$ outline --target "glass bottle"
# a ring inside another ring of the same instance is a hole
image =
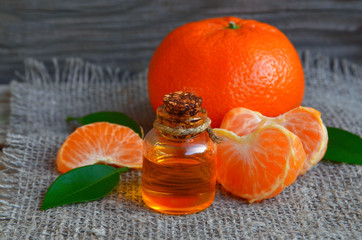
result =
[[[193,94],[181,92],[164,95],[164,104],[157,109],[157,116],[153,128],[145,137],[143,149],[142,190],[142,196],[146,205],[157,211],[169,214],[188,214],[200,211],[211,205],[214,199],[215,194],[216,172],[215,166],[216,152],[216,146],[205,129],[205,126],[209,126],[209,120],[207,117],[207,112],[201,106],[202,99],[197,97]]]

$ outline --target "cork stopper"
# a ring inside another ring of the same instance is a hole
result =
[[[202,98],[195,95],[191,93],[187,92],[177,91],[179,92],[170,93],[165,95],[163,99],[165,109],[168,114],[179,116],[193,116],[200,112],[201,110]]]

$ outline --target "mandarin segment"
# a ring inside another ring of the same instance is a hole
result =
[[[231,130],[236,134],[239,136],[242,136],[247,135],[255,131],[258,126],[260,121],[263,119],[263,115],[258,112],[254,111],[244,108],[235,108],[227,112],[227,113],[224,117],[221,124],[220,128],[224,129]]]
[[[226,190],[251,202],[260,201],[277,195],[286,187],[295,181],[304,164],[305,154],[300,140],[293,134],[281,126],[275,125],[267,125],[257,129],[254,133],[239,138],[235,133],[222,129],[214,129],[215,133],[224,139],[222,143],[218,144],[217,159],[217,180]]]
[[[328,140],[328,136],[326,128],[322,121],[320,112],[313,108],[300,106],[285,113],[277,117],[267,117],[257,112],[244,108],[237,108],[233,109],[226,114],[221,124],[221,128],[234,132],[239,136],[243,136],[254,132],[260,125],[271,124],[278,124],[284,127],[299,137],[303,145],[303,147],[307,155],[304,167],[300,173],[300,174],[304,174],[320,161],[326,152]]]
[[[64,173],[74,168],[99,163],[120,167],[141,168],[142,166],[142,139],[131,129],[124,126],[103,122],[98,122],[91,124],[85,125],[76,129],[66,140],[62,145],[58,152],[57,161],[57,167],[60,172]]]
[[[325,126],[322,121],[320,112],[315,109],[307,107],[299,107],[288,112],[284,114],[284,120],[283,125],[289,130],[298,136],[301,140],[303,144],[304,149],[307,153],[307,157],[304,169],[302,170],[301,174],[305,174],[309,170],[321,160],[325,154],[327,148],[328,140],[328,135],[327,130]]]

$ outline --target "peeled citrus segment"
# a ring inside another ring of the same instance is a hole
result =
[[[304,174],[322,159],[326,151],[328,140],[328,136],[326,128],[322,121],[320,112],[312,108],[306,107],[298,107],[287,112],[275,118],[270,117],[266,117],[257,112],[244,108],[237,108],[233,109],[226,114],[221,124],[221,128],[234,132],[239,136],[243,136],[252,133],[257,129],[259,124],[263,121],[263,124],[278,124],[286,128],[300,138],[307,156],[304,168],[300,174]]]
[[[75,168],[98,163],[112,165],[120,167],[141,168],[142,166],[142,148],[143,140],[131,129],[124,126],[103,122],[99,122],[91,124],[85,125],[76,129],[66,140],[62,145],[58,152],[57,161],[58,170],[63,173]]]
[[[322,121],[320,112],[312,108],[306,107],[298,107],[282,115],[283,119],[282,125],[295,134],[300,138],[303,144],[304,149],[307,154],[306,162],[301,174],[304,174],[320,161],[323,157],[326,151],[328,142],[328,135],[327,130],[325,126]]]
[[[218,144],[217,155],[217,180],[226,190],[251,202],[258,201],[276,196],[286,187],[295,181],[300,172],[303,167],[305,159],[305,153],[299,138],[283,127],[278,125],[273,124],[263,126],[259,128],[251,134],[241,137],[230,131],[222,129],[214,129],[215,133],[223,139],[222,143]]]
[[[220,128],[225,129],[232,131],[239,136],[242,136],[247,135],[255,131],[258,126],[260,121],[264,118],[264,116],[258,112],[243,108],[239,107],[241,108],[235,108],[229,111],[224,117],[222,121]]]

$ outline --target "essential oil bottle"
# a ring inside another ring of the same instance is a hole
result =
[[[201,211],[211,205],[214,199],[215,194],[216,172],[215,166],[216,156],[216,145],[209,135],[210,129],[210,120],[207,116],[206,110],[201,107],[202,99],[190,93],[180,92],[175,92],[164,96],[163,100],[164,104],[157,109],[157,116],[154,124],[154,128],[145,136],[143,151],[142,188],[142,196],[146,205],[157,211],[169,214],[189,214]]]

